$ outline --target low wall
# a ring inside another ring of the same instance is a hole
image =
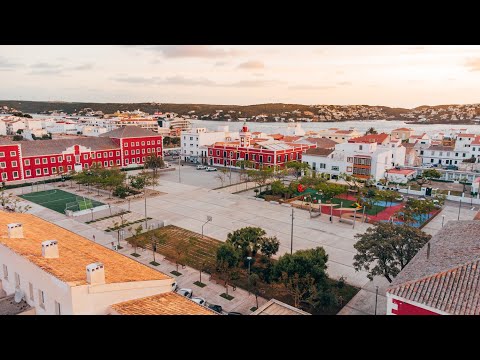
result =
[[[66,211],[66,215],[75,217],[93,213],[91,209],[87,209],[85,210],[78,211],[74,212],[69,210]],[[109,209],[109,206],[107,205],[100,205],[102,206],[94,207],[93,210],[94,213],[99,211]]]

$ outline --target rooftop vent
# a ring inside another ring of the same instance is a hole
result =
[[[104,267],[103,263],[97,262],[98,263],[94,263],[87,265],[86,269],[87,283],[91,285],[104,284],[105,284],[105,274]]]
[[[58,241],[54,240],[49,240],[42,242],[42,257],[47,258],[58,258],[59,256]]]
[[[23,227],[21,223],[12,223],[7,225],[8,231],[8,238],[23,238]]]

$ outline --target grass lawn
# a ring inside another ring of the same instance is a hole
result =
[[[87,203],[91,203],[93,207],[97,207],[103,205],[103,203],[74,194],[62,190],[56,189],[48,190],[30,193],[28,194],[20,195],[20,197],[24,199],[60,213],[65,214],[66,205],[69,203],[81,202],[85,199]]]
[[[345,207],[352,207],[351,205],[355,203],[355,201],[348,200],[344,199],[333,198],[330,203],[341,204]],[[373,205],[371,209],[366,209],[366,214],[371,215],[376,215],[381,212],[386,208],[381,206],[375,205]],[[363,211],[361,210],[356,211],[360,213]],[[322,203],[324,202],[322,199]],[[334,209],[335,211],[335,206]]]

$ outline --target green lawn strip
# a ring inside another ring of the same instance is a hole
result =
[[[234,299],[234,297],[230,295],[225,294],[227,293],[221,293],[223,294],[219,295],[227,300],[232,301],[230,300]]]

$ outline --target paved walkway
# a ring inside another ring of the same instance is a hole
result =
[[[154,269],[162,272],[176,279],[179,288],[189,288],[193,290],[193,296],[198,296],[202,297],[209,303],[221,305],[224,311],[235,311],[244,314],[251,314],[251,308],[256,306],[255,296],[242,289],[238,288],[235,291],[229,286],[229,294],[235,298],[230,301],[219,296],[225,292],[225,287],[209,280],[209,274],[202,274],[202,282],[208,285],[203,288],[194,285],[194,282],[199,280],[200,275],[198,270],[189,267],[179,268],[180,276],[172,275],[171,271],[176,270],[176,265],[164,260],[161,254],[156,254],[156,261],[161,264],[158,266],[154,266],[148,263],[153,260],[153,256],[152,252],[138,249],[138,252],[141,256],[137,258],[130,255],[133,251],[129,244],[124,241],[120,241],[122,248],[119,252],[130,258]],[[90,225],[80,222],[78,218],[70,218],[64,215],[36,204],[28,202],[32,207],[29,213],[55,224],[106,247],[112,249],[111,243],[118,244],[117,233],[111,234],[95,227],[96,222]],[[258,297],[259,307],[268,301],[264,298]],[[135,202],[143,204],[142,199]],[[136,216],[133,212],[132,216]]]

